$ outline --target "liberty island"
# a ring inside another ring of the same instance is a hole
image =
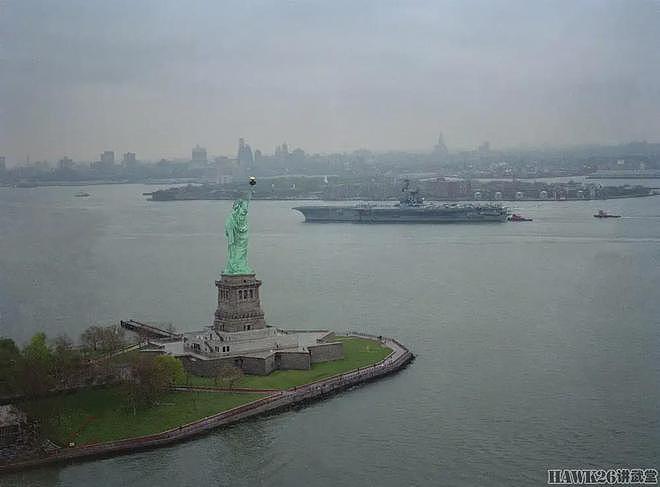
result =
[[[48,450],[38,446],[0,462],[0,472],[35,467],[50,463],[133,452],[139,449],[153,448],[194,437],[209,430],[259,415],[287,409],[293,406],[321,399],[337,392],[396,372],[407,366],[415,358],[410,351],[394,339],[351,332],[339,336],[330,330],[286,330],[267,325],[260,302],[261,283],[248,263],[249,226],[248,219],[250,196],[235,200],[224,227],[227,241],[227,258],[219,279],[215,281],[218,292],[217,305],[212,324],[197,332],[176,333],[132,320],[121,322],[122,327],[139,333],[144,340],[139,344],[95,361],[97,365],[104,360],[109,368],[126,353],[134,358],[129,367],[140,367],[140,356],[148,361],[158,357],[181,363],[187,375],[171,384],[161,400],[153,401],[138,415],[125,407],[121,385],[109,384],[100,389],[82,388],[72,393],[32,399],[23,405],[29,410],[57,410],[66,420],[59,420],[40,433],[42,440],[47,440]],[[238,371],[227,387],[218,387],[217,377],[228,370]]]

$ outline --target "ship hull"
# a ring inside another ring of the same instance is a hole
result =
[[[333,206],[305,206],[293,208],[303,214],[306,222],[311,223],[498,223],[507,221],[507,211],[503,208],[442,207],[420,208],[347,207]]]

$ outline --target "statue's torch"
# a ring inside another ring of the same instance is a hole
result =
[[[250,176],[249,179],[249,184],[252,188],[253,187],[256,185],[256,177],[252,176]],[[250,189],[249,193],[248,191],[248,200],[250,200],[253,194],[253,189]]]

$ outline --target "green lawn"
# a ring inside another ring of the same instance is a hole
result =
[[[261,389],[287,389],[341,373],[350,371],[360,367],[364,367],[380,361],[390,353],[391,349],[373,340],[351,337],[337,337],[336,339],[344,343],[344,359],[335,361],[313,364],[310,370],[295,370],[275,371],[267,376],[258,376],[248,375],[235,385],[239,387]],[[191,376],[188,385],[214,386],[214,379],[205,377]]]
[[[158,405],[138,411],[136,415],[125,407],[125,401],[120,388],[111,388],[82,390],[75,393],[47,398],[23,404],[22,408],[38,416],[47,414],[54,418],[56,411],[61,411],[60,422],[54,419],[47,423],[42,421],[43,428],[48,438],[61,445],[66,445],[70,441],[74,441],[77,445],[128,438],[158,433],[263,397],[261,394],[206,393],[174,392],[164,395]]]
[[[19,406],[36,417],[50,417],[51,421],[42,421],[42,429],[48,438],[63,446],[73,441],[78,445],[142,436],[161,432],[260,398],[263,394],[252,393],[244,394],[205,392],[172,392],[163,396],[158,405],[137,411],[136,416],[126,405],[126,401],[119,387],[82,390],[71,394],[61,395],[24,403]],[[344,359],[312,365],[311,370],[276,371],[267,376],[245,376],[236,386],[259,389],[285,389],[300,385],[379,362],[390,353],[391,349],[369,339],[349,337],[337,337],[344,345]],[[190,385],[215,385],[212,378],[191,376]]]

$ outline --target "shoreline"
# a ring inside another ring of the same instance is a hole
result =
[[[610,196],[603,198],[566,198],[562,199],[546,198],[502,199],[445,199],[439,200],[429,199],[428,202],[441,203],[500,203],[505,202],[509,203],[526,202],[572,202],[605,201],[615,199],[642,198],[658,196],[660,192],[654,191],[658,188],[649,188],[649,193],[641,194],[620,195]],[[279,197],[275,198],[265,197],[260,197],[256,194],[252,198],[253,201],[303,201],[330,202],[334,203],[345,202],[364,201],[369,202],[374,201],[381,202],[396,203],[398,200],[374,200],[366,198],[328,199],[322,199],[309,197],[293,198]],[[146,198],[148,202],[166,203],[192,201],[233,201],[233,197],[228,196],[221,198],[199,198],[157,199]],[[150,194],[142,194],[147,196]]]
[[[192,439],[218,428],[260,416],[272,414],[298,406],[321,400],[355,386],[375,380],[397,372],[405,368],[415,357],[410,350],[393,338],[381,337],[354,332],[347,335],[375,340],[391,348],[392,352],[382,360],[372,365],[288,389],[275,392],[263,398],[192,422],[175,428],[151,435],[68,448],[64,447],[42,456],[0,465],[0,474],[43,466],[51,464],[84,460],[126,454],[137,451],[152,449]]]

